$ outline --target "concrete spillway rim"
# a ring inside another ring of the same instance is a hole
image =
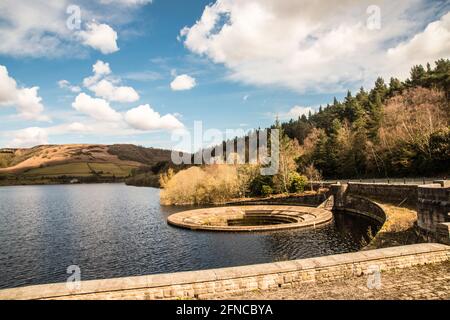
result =
[[[293,229],[313,228],[327,223],[331,221],[333,217],[332,212],[326,209],[310,207],[286,205],[247,205],[243,206],[233,206],[204,208],[184,211],[170,215],[167,219],[168,224],[178,227],[187,229],[205,231],[236,232],[252,232],[269,231]],[[266,215],[268,218],[272,217],[276,218],[279,214],[284,216],[287,212],[290,217],[297,219],[297,222],[274,224],[269,225],[231,226],[225,224],[225,221],[235,219],[239,216],[245,215],[246,211],[254,213],[259,211]]]

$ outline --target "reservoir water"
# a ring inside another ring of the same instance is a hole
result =
[[[80,267],[82,280],[98,279],[234,266],[294,259],[356,251],[360,249],[368,239],[368,233],[375,233],[379,227],[377,223],[368,219],[344,213],[336,213],[332,223],[315,229],[254,233],[229,233],[194,231],[176,228],[166,224],[166,216],[187,208],[160,206],[159,201],[159,190],[152,188],[140,188],[118,184],[85,184],[80,185],[24,186],[0,187],[0,288],[6,288],[45,283],[64,282],[71,275],[66,273],[69,266],[74,265]]]

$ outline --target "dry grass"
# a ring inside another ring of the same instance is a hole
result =
[[[230,199],[238,196],[239,192],[239,186],[240,182],[238,176],[237,167],[232,165],[211,165],[203,168],[197,167],[193,167],[181,171],[176,174],[164,185],[164,189],[160,192],[161,203],[165,205],[178,205],[201,204],[218,204],[223,203]]]
[[[393,205],[387,204],[381,204],[382,207],[386,213],[388,218],[383,226],[382,230],[389,232],[399,232],[407,230],[413,227],[415,221],[417,221],[417,212],[411,209],[403,207],[397,207]]]
[[[371,249],[389,247],[409,244],[421,242],[421,239],[416,234],[414,230],[414,224],[417,220],[417,213],[414,209],[403,207],[399,207],[389,204],[381,203],[377,202],[382,208],[386,214],[387,218],[384,224],[370,243],[365,249]]]
[[[109,146],[103,145],[71,144],[66,145],[49,145],[41,146],[25,149],[17,149],[12,157],[8,158],[8,167],[0,168],[0,173],[19,173],[24,171],[30,169],[60,165],[76,162],[90,162],[112,163],[121,166],[131,166],[136,167],[143,164],[133,161],[119,159],[117,155],[109,154]]]

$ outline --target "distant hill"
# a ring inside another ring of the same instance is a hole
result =
[[[119,181],[131,176],[133,172],[163,167],[171,162],[171,151],[153,148],[147,148],[130,144],[101,145],[97,144],[66,144],[62,145],[42,145],[29,148],[20,148],[14,149],[8,148],[0,149],[0,184],[22,184],[74,182],[104,182]]]

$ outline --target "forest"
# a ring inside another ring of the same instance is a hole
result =
[[[213,165],[193,166],[180,171],[171,169],[160,176],[161,200],[163,204],[189,204],[222,203],[235,198],[267,196],[275,194],[303,193],[310,182],[325,179],[346,179],[448,176],[450,169],[450,59],[437,60],[434,67],[417,65],[412,67],[409,78],[404,81],[393,78],[387,83],[381,78],[376,79],[374,87],[367,91],[362,87],[355,95],[349,91],[343,101],[335,100],[317,111],[283,123],[277,120],[271,128],[279,130],[279,171],[274,175],[261,175],[259,170],[265,163],[248,164],[248,148],[250,137],[265,129],[253,130],[243,137],[237,137],[222,143],[224,158],[229,144],[236,149],[238,144],[245,144],[245,164],[231,163],[222,161]],[[217,146],[199,151],[209,153],[213,156]]]
[[[281,124],[282,129],[287,136],[298,141],[301,146],[301,155],[298,159],[299,170],[302,171],[312,164],[327,178],[361,178],[447,175],[450,169],[450,131],[449,127],[450,113],[450,59],[437,60],[434,67],[418,65],[412,67],[409,78],[403,82],[393,77],[387,84],[381,77],[376,80],[373,88],[367,92],[363,87],[354,95],[349,90],[343,102],[335,99],[332,103],[320,108],[318,112]]]

